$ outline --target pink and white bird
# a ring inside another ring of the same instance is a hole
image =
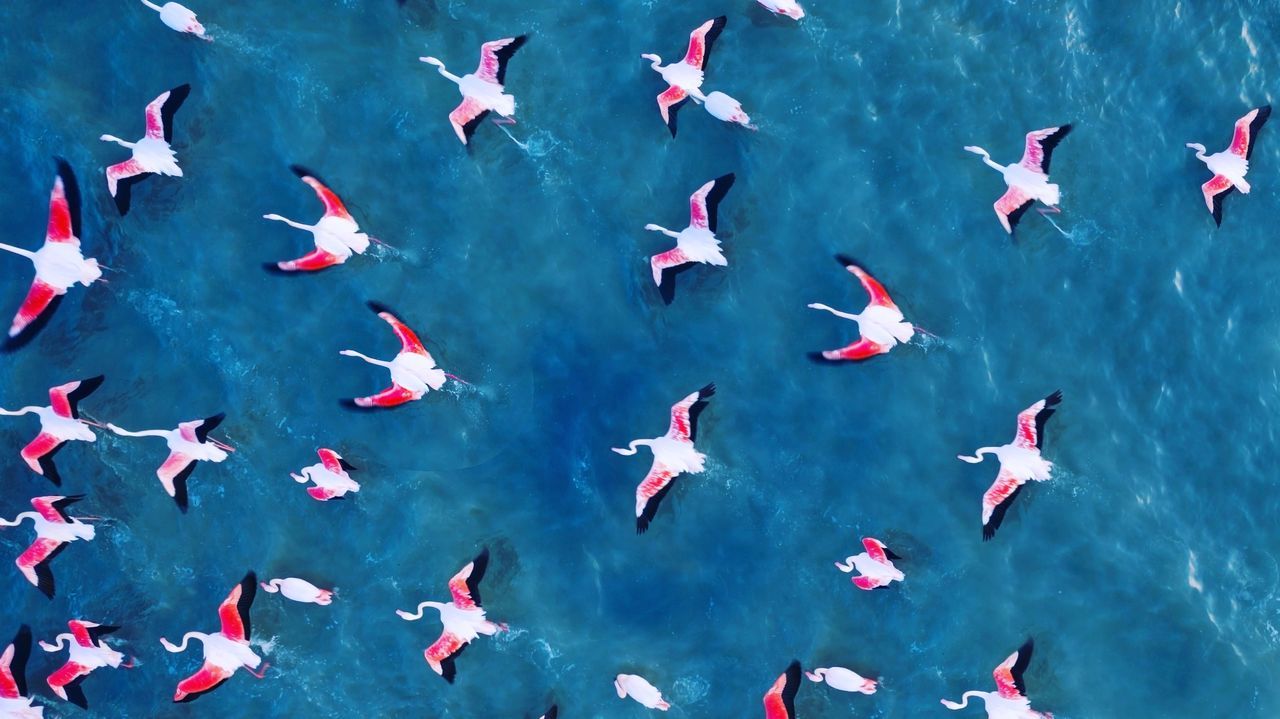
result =
[[[174,702],[191,701],[216,688],[242,668],[256,678],[262,679],[268,666],[250,647],[250,609],[256,593],[257,583],[254,573],[250,572],[231,591],[219,607],[220,631],[210,634],[192,631],[184,634],[180,645],[175,645],[162,637],[159,642],[170,653],[185,652],[189,639],[195,639],[201,643],[203,651],[203,663],[200,670],[179,682],[173,698]],[[263,669],[255,671],[261,663]]]
[[[101,278],[102,272],[96,260],[82,255],[80,238],[80,198],[74,174],[66,161],[58,159],[56,176],[50,196],[49,215],[44,244],[38,251],[32,251],[1,243],[0,249],[27,259],[34,265],[35,277],[22,304],[19,308],[8,332],[9,337],[16,337],[50,307],[55,298],[62,296],[77,283],[87,287]]]
[[[843,563],[836,561],[835,566],[844,573],[850,573],[856,570],[860,576],[852,578],[852,584],[863,590],[871,590],[886,586],[895,581],[905,581],[905,575],[893,565],[893,560],[900,558],[887,549],[886,545],[878,539],[867,537],[861,540],[866,552],[847,557]]]
[[[0,518],[0,527],[15,527],[28,519],[32,520],[37,539],[16,559],[15,563],[25,578],[47,596],[53,597],[55,589],[54,578],[47,563],[68,544],[77,540],[92,541],[96,533],[93,526],[66,514],[66,507],[82,499],[84,495],[68,496],[45,496],[33,498],[30,503],[37,511],[20,513],[11,521]]]
[[[1030,132],[1026,135],[1024,153],[1019,163],[1003,166],[995,163],[983,148],[975,146],[966,146],[964,150],[981,156],[985,164],[1000,172],[1009,190],[995,203],[994,209],[1003,227],[1011,234],[1021,217],[1034,201],[1038,200],[1049,207],[1056,208],[1060,200],[1060,186],[1048,182],[1051,153],[1072,128],[1071,124],[1059,126]]]
[[[1250,184],[1244,179],[1249,169],[1249,162],[1256,137],[1271,113],[1271,107],[1267,105],[1252,110],[1236,122],[1232,141],[1227,150],[1207,156],[1205,146],[1195,143],[1187,143],[1185,147],[1196,150],[1196,158],[1205,163],[1214,175],[1201,189],[1207,206],[1217,225],[1221,225],[1223,199],[1236,189],[1245,194],[1251,192]]]
[[[354,399],[349,402],[359,408],[389,408],[420,399],[431,390],[440,390],[449,376],[439,368],[414,331],[402,322],[385,305],[369,301],[368,306],[382,319],[389,324],[401,343],[401,351],[390,361],[377,360],[353,350],[342,350],[339,354],[361,359],[368,363],[387,368],[391,375],[392,385],[378,394]]]
[[[185,511],[187,507],[186,481],[196,462],[203,461],[219,463],[227,459],[233,448],[209,436],[224,419],[226,414],[220,413],[204,419],[182,422],[176,428],[138,431],[128,431],[110,423],[106,424],[107,429],[120,436],[133,437],[160,437],[165,439],[170,452],[163,464],[157,469],[156,474],[167,494],[175,500],[181,510]]]
[[[419,57],[420,61],[437,67],[440,74],[457,85],[464,100],[449,115],[450,122],[460,140],[465,146],[486,115],[492,111],[513,122],[516,106],[515,98],[505,92],[505,76],[508,63],[515,53],[527,40],[526,35],[487,42],[482,45],[480,62],[475,72],[459,77],[448,72],[443,62],[434,57]]]
[[[327,448],[320,448],[317,452],[322,462],[303,468],[298,475],[291,473],[291,478],[300,483],[314,482],[315,486],[307,488],[307,493],[319,502],[342,498],[349,492],[358,492],[361,486],[351,478],[348,471],[356,469],[350,465],[335,451]]]
[[[62,650],[64,644],[68,645],[69,655],[65,663],[47,678],[47,682],[52,691],[63,700],[69,700],[67,687],[82,680],[95,670],[103,667],[116,668],[133,668],[133,661],[125,662],[125,655],[109,646],[102,637],[118,628],[81,620],[69,620],[68,625],[72,632],[56,635],[54,643],[40,642],[41,648],[46,652],[57,652]],[[73,697],[72,702],[83,705],[83,701],[76,701]]]
[[[1062,399],[1061,390],[1055,392],[1022,411],[1018,416],[1017,432],[1012,443],[996,447],[982,447],[972,456],[958,455],[958,459],[973,464],[981,463],[984,454],[994,454],[1000,463],[1000,469],[995,481],[983,496],[982,507],[983,541],[991,539],[1002,522],[1009,507],[1027,481],[1045,481],[1050,479],[1053,464],[1041,456],[1045,423],[1055,412]]]
[[[839,317],[857,322],[860,333],[860,339],[840,349],[824,351],[813,358],[833,361],[844,360],[857,361],[887,353],[900,343],[910,342],[916,330],[911,323],[905,321],[903,314],[882,285],[852,259],[843,255],[837,255],[836,259],[850,273],[856,276],[871,299],[863,311],[857,314],[842,312],[820,303],[810,303],[809,308],[827,311]]]
[[[953,710],[965,709],[971,696],[982,699],[989,719],[1051,719],[1053,715],[1033,710],[1027,697],[1024,674],[1030,662],[1034,646],[1033,641],[1029,639],[1017,652],[1011,655],[994,670],[993,674],[997,688],[997,692],[967,691],[962,695],[962,702],[958,703],[944,699],[940,702],[947,708]]]
[[[720,16],[704,23],[691,33],[687,51],[683,60],[663,66],[661,57],[655,54],[642,54],[641,58],[651,62],[651,68],[660,74],[669,87],[657,97],[660,113],[672,136],[676,136],[677,129],[676,112],[690,96],[702,102],[706,99],[700,89],[704,81],[704,70],[713,45],[727,23],[726,16]]]
[[[741,103],[734,98],[720,91],[714,91],[709,93],[702,99],[702,103],[707,112],[717,119],[728,123],[741,125],[747,129],[754,131],[758,129],[755,125],[751,124],[751,118],[743,109]],[[694,101],[699,101],[696,96]]]
[[[43,708],[36,704],[34,699],[27,695],[26,682],[21,670],[25,666],[30,649],[31,631],[29,627],[22,626],[14,640],[0,652],[0,717],[7,719],[44,719]]]
[[[171,148],[174,115],[190,93],[190,85],[185,84],[161,94],[146,107],[146,133],[140,140],[131,143],[106,133],[99,138],[103,141],[114,142],[133,151],[129,160],[109,166],[106,170],[108,188],[122,216],[129,210],[131,185],[152,174],[182,177],[183,173],[176,160],[176,155]]]
[[[765,719],[796,719],[794,700],[802,683],[802,675],[801,666],[798,661],[793,661],[788,667],[785,673],[780,675],[763,697],[763,702],[765,713]]]
[[[812,681],[818,683],[824,682],[831,687],[840,691],[861,693],[868,695],[874,694],[877,690],[878,683],[874,680],[865,678],[853,671],[842,667],[832,667],[828,668],[819,668],[806,672],[806,676]]]
[[[397,609],[396,614],[406,621],[416,621],[422,618],[426,607],[437,609],[444,627],[441,636],[424,651],[424,656],[431,669],[444,678],[447,682],[452,683],[456,675],[455,658],[465,646],[481,635],[491,636],[507,630],[507,626],[489,621],[481,604],[478,589],[489,562],[489,552],[486,547],[476,558],[461,569],[449,582],[451,601],[446,603],[427,601],[419,603],[415,613]]]
[[[49,389],[50,405],[45,407],[29,406],[14,410],[0,409],[0,416],[18,416],[33,413],[40,419],[41,432],[20,451],[21,457],[33,471],[50,479],[55,485],[60,484],[60,478],[52,458],[65,441],[79,441],[96,442],[96,436],[90,428],[91,423],[79,417],[78,404],[101,385],[104,378],[100,376],[66,383]]]
[[[776,14],[799,20],[805,17],[805,11],[796,0],[757,0],[759,4]]]
[[[612,448],[615,453],[626,456],[636,455],[638,446],[648,446],[653,454],[653,462],[647,475],[637,488],[635,506],[637,533],[644,533],[655,515],[659,505],[669,491],[672,483],[677,476],[685,472],[697,474],[703,472],[706,456],[694,448],[698,416],[716,391],[715,384],[709,384],[686,397],[671,407],[669,428],[663,436],[651,439],[639,439],[631,441],[627,448]]]
[[[703,185],[689,198],[690,216],[689,225],[678,233],[655,224],[647,224],[644,230],[659,232],[677,241],[676,248],[651,256],[650,261],[654,282],[661,289],[665,272],[692,263],[698,263],[724,266],[728,264],[715,234],[718,226],[718,207],[735,182],[735,174],[729,173]]]
[[[301,603],[312,603],[323,606],[331,604],[333,597],[333,591],[321,589],[307,581],[299,578],[290,577],[290,578],[276,578],[260,584],[261,588],[269,593],[280,593],[285,597],[293,601]]]
[[[316,271],[346,262],[354,254],[363,254],[369,247],[370,237],[361,231],[357,223],[345,207],[341,199],[310,171],[294,164],[291,169],[302,181],[313,189],[325,208],[324,216],[313,226],[296,222],[277,214],[264,214],[264,219],[283,222],[291,227],[308,231],[313,235],[315,250],[295,260],[280,261],[266,268],[285,272],[302,271]]]
[[[176,2],[166,2],[161,6],[147,0],[142,0],[142,4],[159,13],[161,21],[168,27],[181,33],[191,34],[205,41],[212,42],[212,38],[205,34],[205,28],[197,19],[196,13],[188,8]]]
[[[647,708],[667,712],[671,705],[664,699],[660,691],[644,678],[634,674],[618,674],[614,681],[614,686],[619,698],[631,698]]]

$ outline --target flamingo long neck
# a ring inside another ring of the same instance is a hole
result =
[[[445,605],[439,602],[431,601],[425,601],[418,604],[416,610],[416,614],[403,613],[402,617],[407,620],[417,620],[422,618],[424,614],[424,610],[429,607],[441,612]]]
[[[975,452],[973,456],[959,456],[960,460],[975,464],[983,461],[983,456],[987,454],[997,454],[997,448],[991,447],[982,447]]]
[[[42,648],[47,652],[54,652],[63,650],[63,644],[70,644],[73,640],[72,635],[65,633],[59,635],[55,638],[55,642],[51,644],[43,642],[40,643]]]
[[[807,673],[809,679],[816,682],[820,682],[824,680],[825,675],[828,670],[825,668],[819,668]]]
[[[969,152],[979,155],[983,159],[984,163],[996,170],[1002,172],[1007,168],[993,161],[990,157],[989,153],[983,148],[975,146],[966,146],[964,149]]]
[[[962,709],[966,707],[971,697],[982,699],[985,705],[988,695],[986,692],[976,691],[967,691],[962,696],[962,701],[954,708],[958,709]]]
[[[651,63],[651,67],[654,71],[661,72],[663,68],[662,64],[662,60],[660,56],[654,54],[648,57]]]
[[[1203,145],[1196,143],[1188,143],[1187,147],[1195,150],[1196,152],[1195,157],[1199,160],[1203,162],[1207,161],[1206,149]]]
[[[378,360],[353,350],[347,350],[347,354],[361,359],[371,364],[384,367],[390,367],[392,362]]]
[[[28,406],[17,410],[5,410],[0,407],[0,415],[7,416],[18,416],[38,411],[39,407]]]
[[[5,244],[0,244],[0,250],[7,251],[30,259],[34,258],[35,253],[24,249]]]
[[[148,0],[142,0],[143,4],[148,7],[158,12],[162,11],[162,7],[157,5],[153,3]]]
[[[127,142],[117,137],[110,135],[103,135],[100,139],[104,141],[113,142],[130,149],[135,148],[136,143]]]
[[[270,593],[277,593],[280,591],[282,580],[277,578],[265,583],[260,584],[264,590]],[[305,479],[301,481],[305,481]]]
[[[308,225],[294,221],[279,215],[269,215],[265,217],[268,219],[282,222],[292,227],[309,231],[314,230],[314,225]]]
[[[11,521],[0,518],[0,527],[15,527],[20,525],[25,519],[30,519],[34,522],[40,516],[34,512],[24,512],[19,514]]]
[[[162,643],[167,650],[172,653],[178,653],[186,650],[189,640],[193,638],[204,644],[209,635],[202,633],[194,632],[188,632],[183,635],[181,644],[177,645],[173,645],[166,640],[162,640]]]
[[[429,59],[423,58],[422,61],[435,65],[439,74],[456,84],[461,84],[461,78],[449,72],[442,61],[436,60],[433,58]]]
[[[679,238],[679,233],[658,225],[652,225],[652,230],[659,232],[665,235],[674,238]]]
[[[636,447],[643,446],[647,446],[651,448],[654,444],[654,440],[650,439],[636,439],[638,440],[633,440],[629,443],[627,451],[620,451],[619,454],[634,455],[638,451]]]
[[[151,436],[166,437],[170,434],[169,430],[153,430],[129,431],[114,425],[108,425],[108,429],[121,436],[136,437],[147,437]]]

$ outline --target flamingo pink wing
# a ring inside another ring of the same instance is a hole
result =
[[[47,242],[78,242],[73,233],[70,210],[62,178],[58,176],[55,180],[51,193],[46,239]]]
[[[672,107],[682,102],[687,98],[687,94],[685,90],[677,86],[673,85],[656,97],[662,118],[674,137],[676,131],[673,111]]]
[[[683,61],[691,66],[702,69],[709,51],[709,46],[715,39],[725,24],[725,18],[721,17],[705,22],[691,33],[687,52]]]
[[[20,455],[38,474],[44,474],[44,468],[39,464],[40,459],[49,454],[62,444],[61,439],[49,433],[42,432],[21,450]]]
[[[16,699],[21,697],[18,686],[13,675],[10,667],[15,651],[14,644],[9,644],[0,655],[0,698],[12,699]]]
[[[146,106],[146,137],[151,139],[165,140],[163,113],[163,108],[170,96],[170,91],[166,91]]]
[[[1019,699],[1024,697],[1018,686],[1018,680],[1015,673],[1021,650],[1012,654],[993,671],[993,676],[1000,696],[1006,699]]]
[[[1253,140],[1254,126],[1255,121],[1264,108],[1255,108],[1235,122],[1233,137],[1229,150],[1233,154],[1247,159],[1250,155],[1251,145]],[[1265,122],[1271,110],[1268,106],[1261,121]],[[1263,124],[1259,122],[1259,127]]]
[[[870,304],[887,307],[896,310],[897,306],[892,300],[889,294],[882,284],[859,266],[850,264],[848,268],[858,279],[870,298]]]
[[[61,688],[66,686],[77,680],[90,674],[93,670],[93,668],[71,661],[67,661],[66,663],[47,678],[47,684],[52,688]],[[84,646],[93,646],[91,643]]]
[[[402,351],[431,357],[414,331],[388,311],[382,311],[377,314],[391,326],[402,346]]]
[[[308,488],[306,491],[311,497],[319,501],[327,501],[338,495],[334,490],[316,486]]]
[[[417,399],[413,392],[403,387],[394,385],[374,395],[354,399],[353,402],[359,407],[373,407],[388,408],[398,406]]]
[[[1018,188],[1011,186],[994,205],[994,209],[1003,227],[1011,234],[1021,216],[1034,200]]]
[[[516,38],[506,38],[499,40],[487,42],[482,45],[480,62],[474,75],[485,81],[501,85],[503,80],[499,77],[503,61],[499,55],[499,51],[516,42]]]
[[[714,180],[705,184],[696,191],[690,198],[690,225],[697,228],[705,229],[709,229],[709,217],[707,203],[707,198],[709,193],[715,185]]]
[[[861,576],[853,578],[852,583],[858,588],[862,590],[869,591],[886,585],[888,583],[877,577]]]
[[[352,219],[339,196],[313,176],[304,176],[299,178],[314,190],[317,196],[324,205],[326,217],[339,217],[350,220]]]
[[[636,491],[637,509],[637,517],[641,516],[648,503],[668,486],[677,473],[659,461],[655,460],[652,465],[650,471],[638,486]]]
[[[340,474],[345,471],[342,465],[339,455],[333,450],[326,448],[320,448],[317,453],[325,469],[336,474]]]
[[[10,336],[15,336],[38,318],[40,314],[44,312],[58,295],[65,294],[65,290],[61,290],[37,277],[32,283],[26,296],[15,316],[10,332]]]
[[[210,662],[206,661],[196,673],[180,681],[177,686],[178,692],[183,696],[195,695],[210,691],[232,676],[233,672]]]
[[[982,519],[984,527],[984,533],[988,538],[993,534],[996,527],[992,524],[992,520],[1000,506],[1011,499],[1018,490],[1022,483],[1011,473],[1002,467],[990,488],[984,493],[982,503],[983,512]]]
[[[822,351],[822,358],[829,360],[861,361],[883,353],[884,347],[866,338],[862,338],[838,350]]]
[[[243,587],[238,584],[231,591],[227,597],[219,607],[219,617],[221,625],[221,633],[233,640],[242,641],[247,640],[245,622],[238,605],[242,595]]]
[[[58,496],[44,496],[34,498],[30,501],[32,505],[45,520],[54,523],[66,523],[68,520],[67,516],[56,506],[56,503],[67,498]]]
[[[470,136],[474,131],[478,121],[489,110],[481,103],[468,95],[449,115],[449,119],[457,135],[463,144],[467,144]]]
[[[117,194],[117,181],[144,174],[148,172],[137,159],[131,159],[109,166],[106,170],[106,176],[108,181],[109,189],[113,197]]]
[[[474,609],[476,605],[471,595],[471,590],[467,583],[474,568],[474,563],[469,563],[448,581],[453,603],[462,609]]]
[[[80,646],[87,647],[93,647],[95,644],[88,630],[88,627],[82,622],[78,620],[69,620],[68,625],[76,641]]]
[[[888,559],[885,551],[878,541],[873,538],[863,538],[862,543],[866,552],[874,561],[882,563],[887,563]]]
[[[1026,135],[1024,154],[1019,164],[1030,171],[1047,175],[1049,171],[1049,162],[1053,149],[1072,130],[1070,125],[1043,129],[1030,132]]]
[[[442,662],[448,659],[458,652],[466,643],[458,636],[446,630],[440,636],[436,641],[425,650],[424,654],[428,657],[438,662]]]
[[[317,271],[346,262],[343,258],[318,248],[297,259],[277,263],[277,268],[285,272],[298,271]]]
[[[679,247],[673,249],[656,255],[651,257],[651,265],[654,282],[660,286],[662,282],[662,274],[667,269],[677,267],[688,263],[692,261]]]

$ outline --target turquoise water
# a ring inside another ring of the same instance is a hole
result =
[[[536,717],[554,700],[566,719],[649,716],[612,693],[615,673],[642,673],[667,694],[674,717],[761,716],[760,696],[792,658],[884,678],[872,698],[805,683],[796,701],[800,717],[949,717],[937,699],[991,686],[990,669],[1031,635],[1038,646],[1026,680],[1035,706],[1063,717],[1276,716],[1280,711],[1280,583],[1272,486],[1280,394],[1276,272],[1268,229],[1280,206],[1280,140],[1266,128],[1253,155],[1252,195],[1232,195],[1217,231],[1198,192],[1208,175],[1183,142],[1225,147],[1235,118],[1273,98],[1280,17],[1273,2],[809,2],[804,22],[775,19],[747,0],[576,2],[477,1],[200,3],[213,45],[170,32],[140,4],[78,1],[0,7],[5,241],[34,248],[42,235],[55,155],[65,156],[81,176],[85,251],[112,268],[108,284],[76,289],[32,343],[0,360],[0,405],[42,403],[46,386],[101,373],[108,379],[83,410],[136,430],[224,412],[233,459],[196,468],[183,516],[154,479],[162,443],[105,436],[57,455],[66,493],[87,492],[79,512],[111,518],[53,562],[60,593],[47,601],[4,559],[0,634],[26,623],[47,640],[74,616],[122,626],[114,643],[141,662],[133,672],[101,670],[86,681],[87,714],[38,691],[56,716],[139,717],[238,716]],[[215,606],[247,568],[339,588],[331,607],[294,604],[260,592],[252,616],[268,679],[239,676],[189,706],[169,703],[175,682],[199,666],[198,651],[168,655],[156,639],[216,628]],[[978,503],[996,468],[958,463],[955,454],[1009,440],[1018,410],[1059,387],[1067,398],[1047,430],[1056,479],[1025,491],[993,542],[981,542]],[[617,457],[608,448],[663,431],[669,404],[712,380],[720,387],[699,427],[709,471],[680,479],[647,534],[636,537],[631,504],[649,459]],[[446,579],[485,544],[494,554],[483,588],[488,613],[513,631],[469,648],[450,687],[420,657],[439,624],[401,622],[392,611],[443,594]],[[830,258],[836,251],[858,256],[889,288],[909,319],[942,337],[857,366],[817,366],[804,355],[852,340],[854,325],[804,307],[811,301],[857,311],[866,297]],[[382,389],[385,373],[337,354],[345,347],[388,358],[396,343],[363,301],[385,301],[418,330],[443,367],[473,383],[390,412],[351,414],[337,400]],[[1065,236],[1033,211],[1010,242],[990,210],[1003,184],[962,145],[982,144],[1002,163],[1017,159],[1025,131],[1072,121],[1076,128],[1054,155]],[[301,255],[309,236],[260,219],[268,211],[314,222],[320,206],[287,166],[303,163],[328,180],[369,232],[391,245],[312,277],[269,276],[260,263]],[[458,73],[472,69],[481,41],[528,32],[506,78],[519,103],[516,143],[488,124],[465,151],[446,122],[457,91],[416,57],[436,54]],[[708,85],[739,98],[761,131],[727,127],[689,106],[672,141],[653,103],[663,86],[639,53],[679,58],[690,29],[720,13],[729,20],[711,58]],[[179,113],[174,143],[186,175],[137,185],[128,217],[117,216],[100,173],[124,152],[95,138],[141,134],[143,105],[164,90],[189,81],[193,92]],[[667,307],[651,283],[646,257],[671,245],[643,224],[683,227],[689,193],[727,171],[739,178],[719,213],[728,266],[684,272]],[[1,514],[10,517],[53,488],[16,455],[37,429],[30,417],[0,422]],[[901,555],[907,582],[865,594],[831,566],[873,534]],[[314,503],[287,473],[314,462],[317,445],[340,450],[364,488],[347,502]],[[29,265],[0,256],[0,306],[6,319],[26,291]],[[15,557],[31,539],[29,526],[0,533],[0,553]],[[66,655],[40,655],[29,666],[36,690]]]

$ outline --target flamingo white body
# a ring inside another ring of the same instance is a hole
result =
[[[905,575],[892,563],[892,558],[885,545],[877,539],[867,537],[862,540],[865,552],[847,558],[844,563],[836,562],[835,566],[841,571],[847,573],[856,571],[861,575],[851,580],[859,589],[870,590],[885,586],[895,581],[904,581]]]
[[[281,579],[277,578],[261,584],[262,589],[270,593],[279,593],[293,601],[303,603],[312,603],[323,606],[332,603],[333,591],[321,589],[303,579],[290,577]]]
[[[1272,109],[1269,105],[1253,109],[1235,122],[1232,142],[1225,151],[1207,155],[1204,145],[1189,142],[1185,146],[1196,151],[1196,158],[1203,162],[1213,174],[1212,178],[1202,185],[1202,193],[1209,209],[1217,224],[1222,224],[1222,199],[1234,189],[1248,195],[1252,186],[1244,179],[1249,169],[1249,161],[1257,134],[1270,115]]]
[[[148,0],[142,0],[143,4],[159,13],[161,21],[168,27],[181,33],[188,33],[205,40],[212,40],[206,36],[204,27],[197,19],[196,13],[188,8],[176,2],[167,2],[162,5],[158,5]]]
[[[1013,442],[996,447],[982,447],[972,456],[959,455],[958,459],[973,464],[981,463],[983,455],[994,454],[1000,463],[1000,470],[994,483],[984,495],[982,516],[984,540],[991,538],[1001,523],[1005,513],[1023,484],[1029,481],[1045,481],[1051,478],[1053,463],[1043,458],[1041,452],[1045,422],[1055,413],[1062,396],[1060,390],[1041,400],[1019,413],[1017,433]]]
[[[514,118],[516,104],[515,97],[505,92],[505,72],[510,59],[526,40],[525,35],[483,43],[481,50],[481,59],[476,71],[459,77],[448,72],[443,62],[433,57],[419,57],[420,61],[435,66],[441,75],[457,85],[464,101],[449,114],[451,124],[461,142],[467,144],[476,127],[486,114],[491,111],[505,118]]]
[[[619,698],[630,698],[649,709],[655,709],[666,712],[671,705],[664,699],[660,691],[644,678],[638,675],[630,674],[620,674],[615,677],[614,686]]]
[[[1009,189],[993,206],[1004,229],[1011,234],[1022,213],[1036,200],[1052,208],[1058,206],[1060,199],[1060,187],[1048,181],[1051,153],[1057,145],[1073,129],[1069,123],[1062,126],[1033,131],[1026,135],[1024,153],[1019,163],[1006,166],[995,163],[983,148],[975,146],[965,146],[965,150],[981,156],[985,164],[1000,172]]]
[[[38,511],[20,513],[11,521],[0,518],[0,527],[16,527],[29,518],[33,523],[37,539],[14,561],[25,578],[47,595],[52,596],[54,588],[52,576],[44,565],[61,546],[74,541],[89,541],[95,538],[96,532],[94,527],[66,514],[65,507],[81,499],[83,495],[68,496],[46,496],[33,498],[30,503]]]
[[[97,669],[105,667],[118,668],[124,664],[125,655],[107,645],[105,641],[99,638],[97,630],[111,631],[115,628],[102,628],[99,624],[81,620],[71,620],[68,624],[72,632],[56,635],[54,643],[40,642],[41,648],[47,652],[60,652],[65,642],[68,646],[69,656],[63,666],[48,677],[47,682],[54,693],[64,700],[68,698],[65,686],[81,679]]]
[[[85,421],[79,418],[77,405],[80,400],[100,386],[104,378],[100,376],[85,380],[73,381],[49,389],[50,405],[44,407],[30,406],[11,411],[0,408],[0,416],[19,416],[27,414],[35,414],[41,422],[41,432],[21,450],[21,456],[30,468],[38,474],[47,476],[57,484],[58,479],[51,463],[51,454],[67,441],[96,441],[96,436]]]
[[[663,65],[661,56],[650,53],[642,54],[641,58],[649,61],[653,70],[661,75],[669,88],[657,97],[660,113],[672,136],[676,135],[676,110],[689,96],[700,102],[705,102],[707,98],[700,90],[705,79],[704,68],[712,46],[727,22],[726,17],[720,16],[704,23],[691,33],[686,54],[681,61]]]
[[[108,134],[101,135],[100,140],[118,144],[133,151],[129,160],[109,166],[105,171],[110,194],[116,199],[118,208],[122,215],[128,210],[124,195],[118,195],[120,181],[143,175],[152,174],[182,177],[183,172],[170,145],[172,134],[172,116],[189,94],[190,85],[183,85],[163,93],[148,104],[145,111],[146,125],[145,135],[135,142],[129,142]]]
[[[19,687],[22,677],[15,677],[12,668],[16,653],[15,643],[8,644],[0,654],[0,719],[44,719],[43,707],[36,705],[34,699],[23,695]],[[24,626],[19,635],[25,637],[29,643],[30,629]]]
[[[805,17],[805,11],[796,0],[757,0],[759,4],[773,12],[796,20],[799,20]]]
[[[689,198],[690,216],[689,225],[683,230],[676,232],[655,224],[646,225],[645,230],[659,232],[677,241],[677,247],[652,256],[650,262],[654,283],[661,288],[665,271],[691,263],[699,263],[723,267],[728,264],[715,233],[718,225],[718,206],[735,181],[735,175],[731,173],[704,184]]]
[[[291,474],[294,480],[300,483],[313,482],[315,486],[307,488],[308,494],[320,502],[342,497],[349,492],[358,492],[361,486],[349,476],[348,468],[339,454],[331,449],[321,448],[317,452],[321,459],[320,463],[303,468],[299,474]]]
[[[466,565],[449,580],[451,600],[447,602],[424,601],[418,604],[415,613],[397,609],[396,614],[406,621],[416,621],[422,618],[427,607],[437,610],[443,626],[442,635],[424,651],[424,656],[431,669],[452,683],[454,669],[450,662],[461,649],[481,635],[490,636],[506,630],[507,626],[490,621],[478,600],[478,584],[486,570],[489,557],[488,549],[484,549],[474,560]]]
[[[174,696],[175,703],[212,690],[243,667],[259,679],[263,674],[253,672],[263,661],[251,648],[249,642],[249,611],[256,588],[256,578],[251,571],[229,594],[219,606],[220,629],[217,633],[186,632],[180,645],[174,645],[164,638],[160,639],[162,646],[171,653],[185,652],[189,639],[195,639],[201,643],[203,651],[203,663],[200,670],[178,683]]]
[[[749,115],[744,111],[740,102],[725,93],[718,91],[713,91],[705,96],[703,103],[706,110],[714,117],[722,121],[740,125],[751,130],[757,129],[751,122]]]
[[[818,668],[810,671],[805,674],[811,681],[820,683],[824,682],[831,687],[840,691],[866,694],[870,695],[876,693],[878,683],[874,680],[865,678],[846,668],[840,667],[831,667],[829,668]]]
[[[155,472],[167,494],[178,499],[181,507],[182,501],[177,496],[177,480],[196,462],[204,461],[219,463],[227,459],[230,447],[211,438],[207,435],[223,421],[225,415],[220,414],[201,420],[194,420],[180,423],[176,428],[138,431],[128,431],[110,423],[106,424],[107,429],[120,436],[133,437],[160,437],[165,439],[170,452],[164,463]]]
[[[1018,651],[1011,655],[994,670],[993,674],[997,687],[996,692],[966,691],[962,696],[962,702],[958,703],[944,699],[940,702],[952,711],[964,709],[967,705],[970,698],[982,699],[989,719],[1052,719],[1052,715],[1034,710],[1026,696],[1024,676],[1025,670],[1029,664],[1033,648],[1033,642],[1029,639]]]
[[[313,189],[325,208],[325,213],[315,225],[309,225],[294,221],[277,214],[264,214],[264,219],[283,222],[291,227],[312,233],[315,251],[294,260],[278,262],[275,267],[282,271],[313,271],[344,263],[354,254],[363,254],[369,247],[370,237],[362,231],[338,195],[322,182],[310,171],[296,165],[290,169],[306,184]]]
[[[915,327],[905,320],[903,313],[893,301],[882,284],[851,259],[839,254],[836,259],[852,274],[858,279],[869,296],[869,303],[861,313],[849,313],[836,310],[822,303],[811,303],[807,307],[829,312],[839,317],[858,323],[860,339],[841,349],[821,352],[821,358],[828,360],[861,360],[891,351],[897,344],[909,342],[915,334]]]
[[[635,509],[638,533],[644,533],[673,480],[682,473],[700,473],[704,471],[706,456],[695,449],[694,438],[696,431],[696,407],[702,407],[715,392],[715,384],[710,384],[691,394],[672,406],[669,428],[663,436],[651,439],[632,440],[626,448],[613,448],[613,452],[626,456],[635,455],[639,446],[648,446],[653,455],[653,462],[647,475],[637,488]]]
[[[392,386],[376,395],[354,399],[353,403],[360,407],[391,407],[422,398],[428,391],[439,390],[445,383],[448,375],[437,366],[433,358],[413,331],[386,308],[378,303],[370,302],[369,307],[391,326],[401,343],[401,351],[390,361],[377,360],[353,350],[342,350],[340,354],[361,359],[368,363],[386,368],[390,371]]]

